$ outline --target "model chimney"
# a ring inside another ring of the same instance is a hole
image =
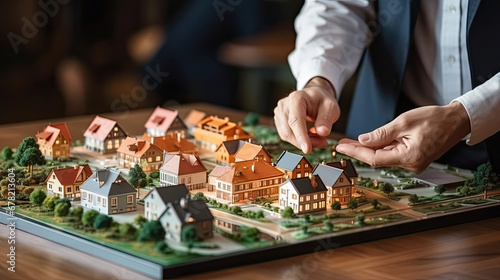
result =
[[[255,173],[255,163],[256,162],[252,163],[252,172]]]
[[[346,166],[346,160],[345,159],[341,159],[341,161],[340,162],[342,167],[345,168]]]
[[[316,177],[314,175],[310,175],[311,185],[311,186],[315,189],[315,191],[318,185],[316,181]]]
[[[179,132],[177,132],[177,143],[180,143],[181,141],[181,133]]]

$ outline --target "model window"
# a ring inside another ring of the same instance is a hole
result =
[[[305,204],[305,211],[311,210],[310,209],[310,204]]]
[[[323,199],[324,197],[324,193],[321,193],[320,198]]]
[[[297,169],[300,169],[301,167],[301,165],[299,163],[297,166]]]
[[[127,203],[129,204],[133,203],[133,195],[127,195]]]
[[[160,161],[161,159],[161,157],[160,156],[156,156],[156,161]]]
[[[314,200],[317,200],[318,199],[318,195],[316,193],[313,197]]]
[[[346,188],[346,192],[344,193],[349,194],[350,193],[350,189],[348,188]]]
[[[82,196],[85,200],[87,197],[87,192],[82,192]]]
[[[343,190],[341,189],[339,189],[339,195],[342,195],[343,194]]]
[[[80,187],[78,186],[76,186],[75,189],[76,192],[80,191]]]
[[[302,177],[301,173],[297,173],[297,178],[301,178]]]
[[[115,148],[119,148],[120,144],[120,141],[119,140],[115,140]]]
[[[157,204],[153,203],[152,206],[153,210],[156,210],[157,208]]]
[[[62,187],[59,187],[58,190],[60,192],[62,192]]]
[[[102,201],[102,206],[105,207],[106,207],[106,198],[103,198]]]
[[[67,187],[67,193],[70,193],[71,191],[71,187]]]
[[[306,168],[308,168],[308,164],[306,162],[304,166]]]
[[[302,212],[303,210],[303,205],[299,205],[299,212]]]
[[[53,179],[55,179],[55,175],[53,175]]]
[[[52,189],[52,184],[49,184],[49,189]]]
[[[149,202],[146,202],[146,207],[149,208]]]
[[[107,145],[107,149],[112,149],[112,141],[110,140],[108,140]]]
[[[340,178],[340,182],[342,183],[343,182],[343,178]]]
[[[114,127],[114,131],[118,131],[118,127]]]
[[[286,190],[283,188],[281,191],[282,194],[286,194]]]
[[[317,202],[313,203],[313,209],[317,209],[318,208],[318,204],[316,203]]]
[[[305,177],[308,177],[309,176],[309,172],[305,172]]]
[[[97,197],[97,201],[100,205],[101,201],[101,197]]]
[[[91,194],[89,194],[88,199],[89,202],[92,202],[92,199],[93,195]]]
[[[296,194],[292,194],[292,199],[297,199],[297,195]]]
[[[111,206],[117,206],[117,198],[111,198]]]
[[[310,195],[307,195],[306,197],[306,201],[310,201],[311,198]]]

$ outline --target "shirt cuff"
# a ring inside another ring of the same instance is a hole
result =
[[[481,85],[451,101],[454,102],[460,102],[464,107],[467,112],[470,121],[471,133],[466,138],[468,145],[474,145],[486,139],[500,130],[500,118],[498,113],[500,109],[500,74],[498,74]]]

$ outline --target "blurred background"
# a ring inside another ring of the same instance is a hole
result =
[[[207,102],[260,113],[271,116],[277,101],[294,89],[295,83],[287,64],[286,57],[293,49],[295,36],[292,24],[304,1],[298,0],[156,0],[141,1],[55,0],[28,1],[30,0],[0,1],[0,8],[3,12],[0,27],[2,38],[0,45],[0,60],[1,124],[84,114],[91,114],[189,102]]]

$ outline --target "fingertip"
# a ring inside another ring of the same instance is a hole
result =
[[[370,141],[370,134],[368,133],[364,133],[366,134],[362,134],[358,136],[358,141],[363,144],[364,144]]]
[[[324,137],[330,134],[331,130],[327,125],[322,124],[317,127],[316,126],[316,130],[317,134]]]

